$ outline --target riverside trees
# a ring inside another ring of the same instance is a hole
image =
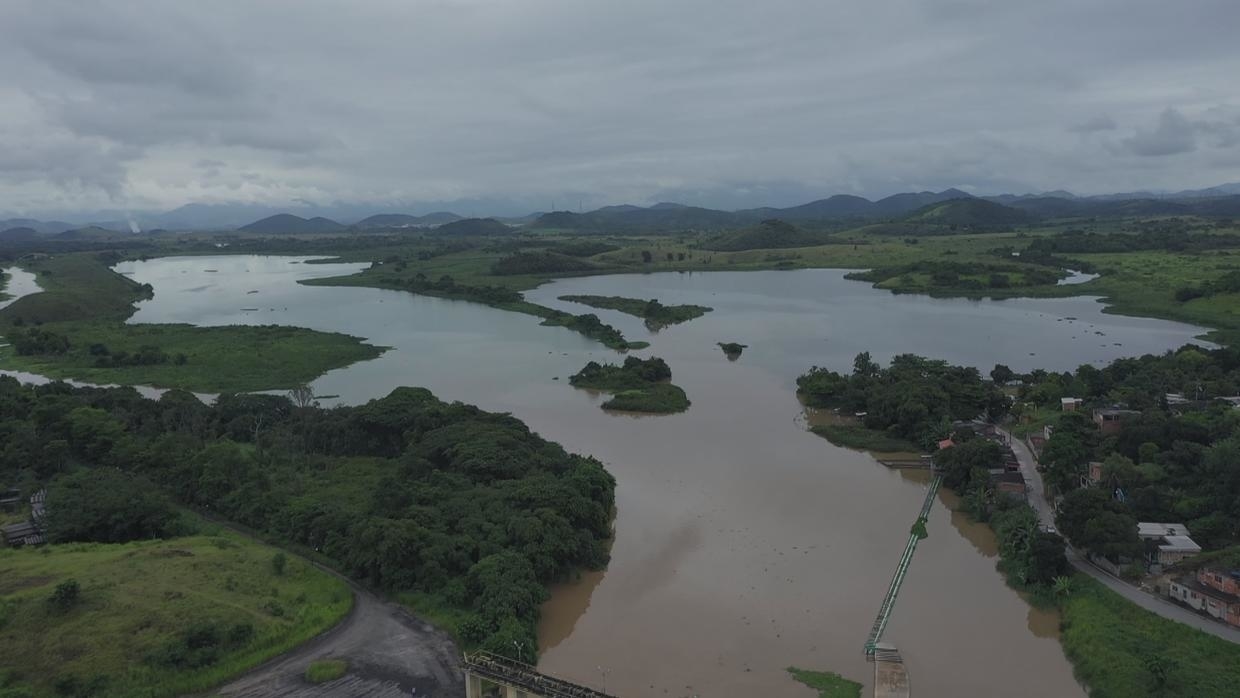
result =
[[[855,357],[852,375],[842,375],[824,368],[814,367],[797,379],[798,392],[810,406],[834,407],[850,413],[864,413],[862,419],[866,428],[887,432],[926,447],[950,435],[952,421],[972,419],[982,415],[999,416],[1006,411],[1008,400],[993,384],[983,380],[976,368],[952,366],[941,360],[933,360],[910,354],[894,356],[889,367],[881,368],[866,352]]]
[[[0,484],[31,489],[50,479],[48,507],[59,540],[119,540],[156,535],[168,524],[158,503],[165,496],[139,483],[147,479],[177,500],[323,554],[348,575],[395,592],[418,592],[461,610],[472,641],[511,655],[513,635],[533,649],[537,610],[548,584],[606,564],[614,481],[597,460],[570,454],[530,432],[519,420],[459,403],[443,403],[424,389],[402,388],[362,406],[319,409],[269,395],[225,395],[209,406],[175,390],[152,402],[130,389],[75,389],[63,384],[24,387],[11,378],[0,378],[0,426],[15,437],[0,444]],[[55,444],[71,443],[68,454]]]

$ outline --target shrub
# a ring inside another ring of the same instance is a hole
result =
[[[332,681],[342,677],[347,673],[348,665],[345,660],[320,660],[312,662],[308,667],[306,671],[306,677],[307,681],[317,684]]]
[[[66,611],[77,603],[80,597],[80,587],[78,582],[72,578],[57,585],[48,600],[49,604],[58,611]]]

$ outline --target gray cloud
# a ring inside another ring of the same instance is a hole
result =
[[[1178,111],[1171,107],[1162,112],[1155,127],[1151,130],[1138,131],[1135,135],[1123,141],[1125,145],[1132,153],[1143,156],[1163,156],[1190,152],[1196,149],[1196,135],[1194,125]]]
[[[1107,115],[1099,115],[1073,125],[1069,130],[1073,132],[1082,133],[1091,133],[1115,130],[1118,126],[1114,119]]]
[[[408,207],[454,200],[544,209],[553,199],[595,205],[678,196],[710,205],[780,203],[840,192],[879,196],[902,190],[957,186],[975,191],[1182,189],[1233,179],[1240,129],[1233,108],[1240,53],[1230,31],[1240,19],[1234,0],[1200,0],[1189,10],[1156,0],[1049,0],[1039,3],[985,3],[968,0],[891,0],[883,3],[705,0],[584,3],[573,0],[441,0],[437,2],[292,0],[169,3],[158,0],[8,0],[0,12],[0,211],[104,208],[164,209],[190,202],[373,202],[376,207]]]

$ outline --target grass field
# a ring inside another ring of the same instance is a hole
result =
[[[105,266],[111,260],[93,255],[77,254],[39,259],[28,264],[44,291],[26,296],[0,311],[0,335],[20,332],[32,326],[66,336],[71,344],[68,353],[19,356],[13,346],[0,347],[0,366],[61,378],[70,378],[99,383],[142,384],[204,392],[249,391],[287,389],[309,382],[329,370],[377,357],[385,350],[351,336],[299,328],[268,326],[195,327],[188,325],[124,323],[134,312],[133,303],[151,292]],[[141,346],[152,346],[171,357],[165,363],[99,367],[99,356],[90,353],[92,345],[103,345],[113,354],[123,351],[133,355]],[[186,357],[183,363],[170,359],[180,354]]]
[[[884,432],[869,429],[858,425],[836,424],[811,426],[812,432],[826,439],[836,446],[853,449],[887,453],[904,452],[914,453],[923,450],[909,441],[888,435]]]
[[[1088,687],[1092,698],[1135,698],[1163,696],[1193,696],[1197,698],[1223,698],[1237,695],[1235,687],[1240,686],[1240,646],[1153,614],[1131,603],[1084,575],[1077,575],[1074,581],[1074,591],[1061,605],[1063,631],[1061,639],[1065,653],[1072,662],[1077,676]]]
[[[1095,266],[1103,276],[1080,287],[1082,291],[1104,296],[1109,305],[1108,312],[1139,316],[1156,317],[1204,325],[1219,330],[1211,336],[1227,343],[1240,335],[1240,294],[1222,294],[1181,303],[1174,298],[1176,289],[1212,280],[1240,267],[1240,236],[1235,250],[1214,250],[1207,253],[1182,253],[1167,251],[1147,251],[1116,254],[1076,254],[1067,256],[1087,261]]]
[[[75,544],[0,550],[0,653],[4,655],[9,689],[26,688],[31,696],[77,695],[142,697],[167,696],[205,690],[311,638],[340,621],[352,606],[352,596],[345,583],[291,556],[282,574],[276,574],[271,561],[277,550],[226,531],[178,539],[120,544]],[[79,600],[65,611],[52,607],[47,600],[59,583],[73,578],[80,585]],[[185,664],[202,664],[195,668],[170,664],[168,658],[192,646]],[[218,629],[219,645],[211,644],[212,628]],[[253,633],[232,630],[249,625]]]
[[[331,369],[375,358],[385,350],[348,335],[281,326],[248,326],[198,327],[182,324],[126,324],[103,322],[50,323],[42,327],[68,336],[73,344],[67,354],[19,356],[12,347],[0,347],[0,366],[58,378],[70,378],[96,383],[139,384],[206,392],[232,392],[289,389],[307,383]],[[171,361],[159,364],[110,367],[97,367],[89,349],[93,344],[105,344],[111,352],[135,352],[143,345],[155,346],[170,355],[183,354],[186,358],[184,365]]]

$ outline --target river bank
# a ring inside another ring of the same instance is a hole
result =
[[[302,265],[272,258],[164,258],[117,267],[155,288],[154,298],[139,305],[132,321],[202,325],[279,324],[349,334],[392,349],[376,359],[329,372],[310,385],[326,405],[360,403],[399,384],[426,386],[439,395],[514,415],[536,432],[574,451],[598,456],[617,478],[615,536],[608,569],[555,589],[538,629],[544,671],[598,686],[602,664],[609,689],[622,694],[750,693],[795,698],[805,692],[783,669],[789,665],[829,669],[868,683],[870,673],[860,649],[880,599],[873,590],[886,584],[925,489],[915,472],[890,472],[864,454],[840,449],[805,430],[794,378],[814,363],[844,370],[860,350],[873,349],[877,361],[908,349],[913,337],[919,352],[985,368],[1001,359],[1027,367],[1073,368],[1075,359],[1092,362],[1175,346],[1197,334],[1196,328],[1102,314],[1091,299],[978,302],[889,295],[826,270],[637,276],[655,296],[716,308],[698,319],[651,333],[639,318],[600,309],[626,335],[651,341],[651,352],[666,359],[694,404],[683,414],[644,418],[598,410],[601,398],[568,386],[566,378],[588,362],[615,354],[578,334],[477,305],[375,289],[297,285]],[[1029,609],[970,539],[947,525],[956,515],[937,505],[887,635],[900,647],[923,696],[982,694],[1003,677],[1015,677],[1028,694],[1080,695],[1058,643],[1031,630]],[[591,277],[560,281],[530,293],[551,308],[568,293],[610,294],[634,278]],[[986,671],[968,676],[948,670],[962,651],[976,657]],[[742,360],[732,362],[717,349],[721,339],[749,344]],[[274,300],[258,313],[243,313],[248,289]],[[1107,332],[1110,342],[1085,342],[1085,329]],[[261,288],[246,283],[259,270],[270,278]],[[312,272],[332,274],[330,263]]]

